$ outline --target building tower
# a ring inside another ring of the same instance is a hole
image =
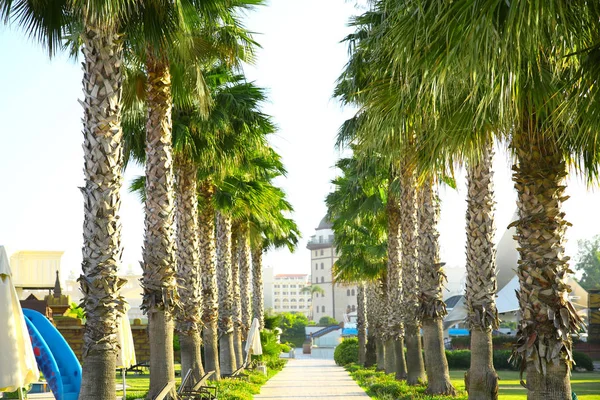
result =
[[[307,246],[311,253],[311,281],[312,285],[317,285],[323,289],[324,295],[314,293],[312,300],[312,319],[317,322],[324,316],[330,316],[340,322],[344,320],[344,314],[356,311],[357,304],[356,297],[357,287],[354,285],[347,285],[334,282],[333,278],[332,269],[335,262],[338,258],[334,244],[334,234],[332,229],[332,225],[325,217],[321,221],[316,229],[316,233],[309,240]]]

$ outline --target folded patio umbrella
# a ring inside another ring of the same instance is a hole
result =
[[[13,392],[19,389],[39,380],[39,372],[33,351],[31,342],[23,314],[16,291],[12,282],[10,266],[4,246],[0,246],[0,373],[0,392]]]
[[[260,327],[258,319],[254,318],[249,331],[247,340],[245,348],[246,354],[258,355],[262,355],[262,347],[260,337]]]
[[[131,328],[127,311],[129,310],[129,306],[125,304],[125,310],[123,315],[119,318],[118,341],[120,349],[117,355],[117,365],[121,370],[123,382],[123,398],[126,398],[126,375],[125,370],[130,367],[136,364],[136,360],[134,344]]]

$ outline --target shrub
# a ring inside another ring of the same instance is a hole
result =
[[[449,369],[469,369],[471,360],[471,350],[454,350],[452,351],[446,351],[446,356],[448,363]],[[493,360],[494,368],[500,370],[516,370],[519,369],[508,361],[511,355],[512,350],[495,350],[493,353]]]
[[[574,351],[573,354],[574,360],[577,368],[583,368],[588,371],[593,371],[594,367],[593,362],[590,356],[582,352],[576,351]]]
[[[319,325],[336,325],[340,323],[333,318],[328,316],[324,316],[319,319]]]
[[[386,382],[376,383],[370,386],[370,390],[375,396],[380,397],[384,397],[388,396],[394,399],[398,398],[402,394],[403,390],[403,386],[402,382],[395,381]]]
[[[471,354],[470,350],[456,350],[452,351],[446,351],[446,357],[448,362],[449,368],[456,369],[469,369],[470,366]]]
[[[518,370],[518,366],[508,361],[512,353],[512,350],[497,350],[493,352],[493,360],[494,368],[500,370],[504,369],[505,370]]]
[[[264,317],[264,323],[265,329],[272,330],[276,329],[275,328],[280,326],[282,318],[280,314],[270,315],[266,314]]]
[[[291,346],[285,343],[281,343],[280,346],[280,351],[286,353],[287,353],[291,350]]]
[[[337,365],[343,366],[352,363],[358,363],[358,338],[350,338],[346,339],[335,348],[334,355],[334,360]]]

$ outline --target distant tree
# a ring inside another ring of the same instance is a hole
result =
[[[296,347],[301,347],[305,339],[306,335],[305,329],[308,324],[308,319],[303,313],[291,313],[288,312],[279,314],[280,318],[279,328],[282,328],[281,341],[283,343],[292,343]]]
[[[333,318],[329,316],[322,316],[319,321],[319,325],[336,325],[340,322],[337,321]]]
[[[324,290],[321,286],[317,285],[309,285],[311,286],[306,286],[301,289],[300,293],[313,295],[316,293],[323,295],[326,294]]]
[[[583,273],[579,283],[585,290],[594,289],[600,289],[600,235],[596,235],[592,239],[586,240],[578,240],[578,246],[577,263],[575,264],[574,269]]]

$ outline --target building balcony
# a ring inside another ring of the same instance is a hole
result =
[[[317,236],[315,235],[310,238],[307,244],[307,249],[311,250],[315,250],[324,248],[328,248],[333,247],[334,240],[334,236],[332,235],[328,235],[328,237],[321,236]]]

